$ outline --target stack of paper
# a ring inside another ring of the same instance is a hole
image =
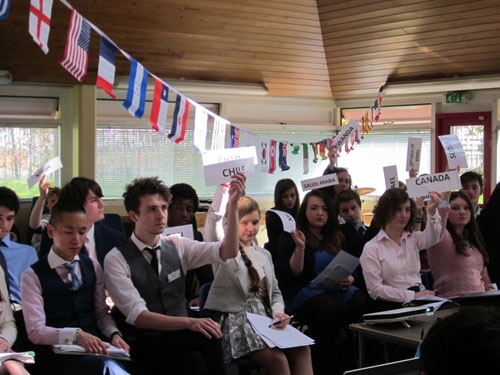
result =
[[[85,348],[79,345],[67,345],[59,344],[57,345],[53,345],[53,352],[60,354],[68,354],[79,355],[92,354],[87,352]],[[105,344],[108,346],[108,355],[113,358],[121,360],[130,360],[130,354],[126,351],[122,349],[116,347],[108,343]]]
[[[273,323],[272,319],[268,317],[250,313],[247,313],[247,317],[253,328],[266,343],[270,347],[277,347],[283,349],[302,346],[306,346],[314,344],[314,340],[301,332],[291,325],[288,325],[284,328],[268,327]]]
[[[0,353],[0,363],[4,362],[4,361],[12,359],[25,363],[34,363],[35,361],[34,359],[35,353],[31,351],[26,351],[28,352],[4,352]]]

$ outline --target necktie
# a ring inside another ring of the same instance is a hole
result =
[[[362,236],[365,234],[366,230],[363,226],[360,226],[358,229],[358,233]]]
[[[150,254],[152,258],[151,261],[151,266],[157,275],[159,273],[158,264],[157,249],[160,247],[157,247],[153,249],[151,248],[146,248],[146,249]]]
[[[72,282],[71,286],[71,290],[74,291],[78,290],[82,285],[83,283],[81,279],[76,275],[74,267],[75,265],[75,261],[72,262],[63,264],[63,265],[68,271],[71,276],[71,280]]]

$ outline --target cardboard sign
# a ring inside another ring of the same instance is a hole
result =
[[[449,169],[456,169],[459,165],[461,169],[462,168],[467,168],[468,166],[466,157],[465,152],[459,139],[456,134],[451,134],[449,135],[443,135],[438,137],[443,147],[446,154]]]
[[[251,158],[235,159],[219,163],[207,165],[203,167],[205,179],[206,186],[212,186],[230,182],[231,176],[236,174],[238,172],[242,172],[248,177],[254,175],[255,169],[254,163],[254,159],[252,156]]]
[[[332,174],[330,174],[322,176],[315,178],[303,180],[301,182],[303,192],[304,191],[312,190],[315,189],[338,184],[338,178],[336,173]]]
[[[289,232],[289,233],[295,230],[296,228],[296,224],[295,220],[292,215],[283,211],[274,209],[270,209],[269,211],[271,211],[278,215],[282,222],[284,231]]]
[[[37,170],[28,180],[28,186],[30,190],[40,179],[41,179],[43,175],[48,175],[52,173],[61,168],[62,168],[62,164],[59,157],[58,156],[50,160]]]
[[[333,139],[331,147],[335,148],[335,149],[339,150],[342,146],[349,138],[359,127],[358,121],[350,120],[347,125],[343,126],[342,129]]]
[[[399,183],[398,176],[397,167],[398,166],[395,165],[391,166],[387,166],[383,167],[385,179],[386,186],[386,190],[392,188],[397,187],[395,188],[399,187]]]
[[[435,191],[442,192],[455,190],[461,188],[461,184],[458,171],[455,170],[445,172],[420,176],[406,180],[407,190],[410,197],[415,198],[428,195],[430,191]]]
[[[420,162],[422,143],[422,138],[409,137],[408,140],[407,157],[406,170],[408,172],[412,169],[419,171],[420,167]]]

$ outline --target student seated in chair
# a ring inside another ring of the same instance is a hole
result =
[[[230,362],[234,359],[247,356],[266,369],[269,375],[277,375],[298,374],[305,375],[313,373],[310,350],[308,346],[301,346],[282,350],[276,347],[270,348],[264,340],[255,332],[247,318],[246,313],[248,312],[273,318],[276,323],[275,328],[280,329],[285,327],[289,322],[290,317],[284,313],[284,302],[275,276],[271,253],[267,250],[256,246],[255,237],[259,230],[260,210],[257,201],[247,196],[242,196],[238,202],[239,232],[239,252],[238,256],[223,263],[214,265],[214,280],[204,308],[211,311],[211,316],[221,325],[223,336],[222,344],[226,362]]]
[[[68,183],[64,185],[61,192],[60,199],[71,199],[76,201],[83,205],[87,214],[87,233],[85,242],[82,247],[82,252],[94,259],[98,260],[101,265],[103,265],[105,255],[114,247],[119,245],[126,241],[124,233],[103,224],[105,204],[102,199],[103,195],[100,185],[94,180],[83,177],[75,177]],[[45,235],[40,248],[40,256],[47,254],[53,241]]]
[[[107,357],[108,351],[106,341],[117,347],[128,351],[129,346],[123,338],[108,310],[105,300],[105,292],[102,268],[96,260],[79,253],[84,241],[88,223],[85,209],[77,201],[62,199],[53,207],[51,221],[47,229],[49,235],[53,240],[53,245],[47,256],[42,258],[25,271],[22,279],[23,315],[29,339],[36,345],[36,356],[35,369],[38,374],[107,375],[125,375],[134,372],[128,368],[132,362],[121,362]],[[89,355],[75,355],[57,354],[53,352],[52,346],[57,344],[78,344],[86,349]]]
[[[125,336],[130,338],[131,356],[145,374],[155,374],[159,368],[165,368],[168,373],[185,375],[198,374],[222,375],[226,373],[220,340],[222,336],[220,326],[210,318],[193,318],[188,316],[185,294],[185,276],[187,271],[210,263],[222,263],[238,254],[238,231],[237,202],[245,189],[245,176],[239,173],[231,178],[227,211],[228,225],[223,242],[200,242],[177,236],[161,236],[166,226],[171,195],[167,186],[156,177],[138,178],[128,185],[124,194],[124,205],[135,226],[134,232],[126,243],[110,251],[105,258],[105,271],[106,287],[118,310],[124,316],[123,329]]]

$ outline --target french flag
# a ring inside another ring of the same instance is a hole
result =
[[[176,102],[173,119],[171,133],[167,136],[176,143],[181,143],[184,139],[186,130],[187,120],[189,109],[189,102],[186,97],[181,95],[177,95]]]
[[[115,76],[115,58],[117,47],[104,37],[101,37],[100,46],[99,59],[98,70],[98,74],[96,82],[96,86],[102,88],[111,98],[115,99],[116,95],[112,92]]]
[[[168,106],[168,97],[169,89],[161,80],[155,79],[154,93],[153,98],[153,102],[150,117],[150,121],[154,130],[159,131],[159,134],[164,135],[165,133],[166,121]]]
[[[123,105],[129,112],[129,113],[138,118],[142,117],[144,113],[145,107],[148,78],[148,71],[139,63],[135,59],[131,58],[131,64],[128,87],[127,96]]]

